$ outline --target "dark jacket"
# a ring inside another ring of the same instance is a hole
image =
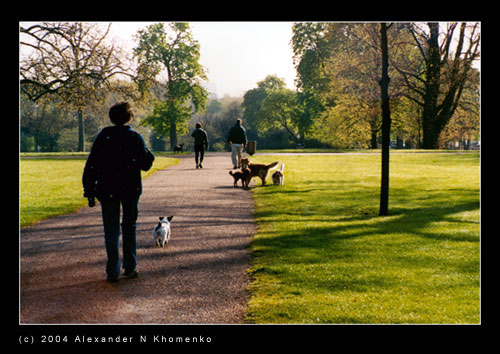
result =
[[[192,137],[194,137],[194,144],[197,145],[204,145],[207,150],[208,148],[208,137],[206,131],[200,128],[196,128],[192,134]]]
[[[237,144],[246,144],[247,142],[247,138],[245,129],[241,126],[237,124],[230,128],[228,136],[228,142],[234,143]]]
[[[143,137],[128,126],[113,126],[102,129],[95,140],[85,166],[82,179],[84,191],[84,198],[96,197],[100,200],[109,199],[118,199],[129,196],[139,196],[142,192],[142,182],[140,169],[146,171],[150,169],[154,160],[154,155],[147,149]]]

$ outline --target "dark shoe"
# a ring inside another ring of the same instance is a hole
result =
[[[200,162],[199,167],[199,168],[203,168],[202,164]]]
[[[107,278],[107,282],[112,283],[114,283],[118,282],[118,277],[114,277],[108,276]]]
[[[134,271],[126,272],[124,273],[123,276],[130,279],[135,278],[139,277],[138,276],[138,272],[136,270],[132,270]]]

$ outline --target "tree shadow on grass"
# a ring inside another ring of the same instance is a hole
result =
[[[261,273],[290,279],[306,288],[321,288],[331,292],[346,290],[357,291],[364,291],[375,288],[386,289],[395,285],[400,286],[398,278],[388,274],[367,274],[360,274],[364,269],[359,263],[363,263],[366,254],[375,255],[376,259],[400,267],[441,267],[445,269],[453,269],[457,272],[479,272],[479,262],[474,260],[444,259],[425,252],[414,254],[415,245],[421,246],[435,241],[467,242],[474,243],[479,242],[479,232],[459,233],[441,227],[437,233],[431,225],[435,222],[448,221],[453,214],[479,210],[479,201],[467,201],[456,205],[413,208],[393,208],[391,216],[383,217],[372,215],[345,215],[330,221],[329,226],[317,226],[318,217],[296,215],[288,220],[279,221],[294,221],[297,226],[294,230],[284,230],[274,234],[270,232],[263,237],[255,238],[252,243],[253,255],[258,258],[264,256],[268,259],[279,259],[280,263],[273,264],[265,260],[253,268],[253,274]],[[324,266],[326,270],[338,266],[342,267],[343,271],[330,278],[319,276],[292,274],[295,264],[303,267],[314,266]],[[452,218],[452,223],[470,225],[471,221]],[[350,244],[348,241],[368,237],[363,243]],[[383,247],[389,254],[376,254]],[[352,263],[358,263],[353,268],[353,274],[349,274]],[[422,244],[414,237],[426,239]],[[369,268],[377,268],[378,264],[370,264]],[[324,220],[328,219],[328,215],[324,215]],[[269,214],[278,212],[270,210]]]
[[[456,205],[439,207],[404,208],[400,207],[391,209],[391,213],[387,218],[374,215],[352,215],[338,216],[334,219],[329,215],[309,217],[300,212],[296,214],[286,213],[291,218],[280,218],[278,222],[287,222],[292,221],[302,223],[324,221],[332,221],[338,224],[331,226],[299,228],[293,231],[267,238],[257,238],[252,242],[253,246],[275,246],[281,248],[285,248],[298,246],[303,247],[334,246],[335,242],[340,240],[376,234],[380,235],[396,233],[408,233],[430,239],[455,241],[480,242],[477,234],[469,235],[452,234],[448,232],[436,233],[430,233],[426,229],[432,222],[449,221],[456,223],[475,224],[476,222],[451,218],[451,215],[463,212],[479,210],[479,202],[471,201]],[[258,216],[262,219],[273,219],[273,215],[278,213],[283,214],[278,211],[270,211],[268,212],[260,212]],[[359,229],[365,231],[352,232]]]

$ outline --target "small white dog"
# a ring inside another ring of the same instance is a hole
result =
[[[284,163],[282,163],[280,169],[280,170],[275,171],[272,175],[273,184],[277,186],[282,185],[284,185]]]
[[[166,218],[164,217],[159,217],[160,222],[157,224],[153,231],[153,234],[155,242],[158,247],[163,247],[167,244],[170,239],[171,235],[170,221],[172,220],[173,216],[170,216]]]

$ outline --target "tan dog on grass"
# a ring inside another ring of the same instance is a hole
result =
[[[241,161],[242,167],[243,169],[247,168],[250,170],[250,174],[248,178],[248,182],[247,185],[248,185],[252,177],[259,177],[262,182],[263,187],[266,183],[266,179],[269,173],[269,170],[278,165],[279,161],[276,161],[268,165],[262,164],[256,164],[250,163],[249,159],[247,158],[242,158]]]

